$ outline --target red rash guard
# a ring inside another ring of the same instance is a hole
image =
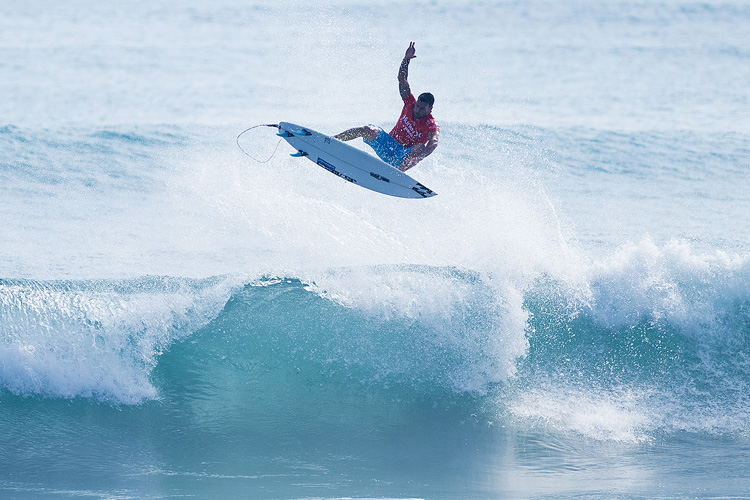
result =
[[[394,139],[405,147],[409,148],[419,144],[423,144],[427,143],[431,132],[439,132],[439,126],[431,114],[423,118],[415,120],[413,112],[416,103],[416,99],[412,93],[404,101],[404,105],[400,116],[396,124],[390,134]]]

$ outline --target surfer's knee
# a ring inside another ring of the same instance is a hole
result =
[[[361,137],[366,141],[372,141],[376,139],[380,131],[375,127],[371,125],[366,125],[368,126],[361,127],[362,132]]]

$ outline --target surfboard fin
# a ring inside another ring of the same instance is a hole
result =
[[[299,129],[301,130],[296,130],[292,131],[293,133],[293,134],[301,136],[308,136],[312,135],[312,133],[304,129]]]
[[[308,156],[308,153],[299,150],[295,153],[290,154],[290,156],[295,157],[303,157]]]
[[[284,131],[276,134],[277,136],[282,137],[292,137],[295,135],[290,132],[286,131]]]

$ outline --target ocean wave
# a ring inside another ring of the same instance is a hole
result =
[[[117,404],[138,404],[163,397],[254,397],[293,392],[301,398],[307,385],[330,386],[334,392],[360,398],[363,390],[400,400],[427,398],[439,403],[468,397],[503,417],[599,439],[637,441],[650,439],[662,432],[746,433],[748,421],[750,370],[750,256],[717,250],[701,251],[681,240],[659,245],[646,239],[568,273],[540,274],[522,286],[516,275],[449,267],[414,265],[356,266],[313,271],[294,277],[242,276],[198,280],[150,277],[131,280],[57,281],[3,280],[0,284],[0,304],[3,336],[0,351],[0,385],[14,394],[67,398],[86,397]]]

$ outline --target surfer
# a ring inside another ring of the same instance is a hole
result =
[[[401,63],[398,74],[399,92],[404,103],[401,114],[396,124],[390,133],[386,133],[383,129],[374,125],[368,125],[347,130],[335,136],[336,140],[349,141],[361,136],[382,160],[402,171],[408,170],[430,154],[437,148],[439,135],[439,126],[431,114],[434,101],[434,96],[430,93],[423,93],[416,99],[412,93],[408,81],[408,67],[411,59],[416,58],[414,42],[411,42]]]

